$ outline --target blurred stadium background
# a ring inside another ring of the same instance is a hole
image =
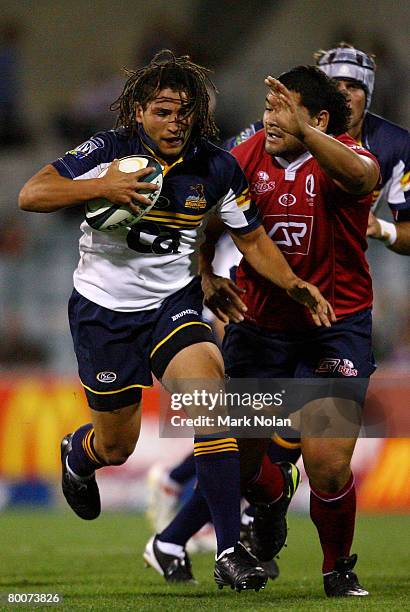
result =
[[[260,116],[264,91],[263,78],[267,73],[276,74],[297,63],[310,63],[314,50],[331,46],[343,39],[377,55],[378,66],[373,111],[408,127],[410,114],[408,31],[410,5],[381,0],[347,0],[342,4],[326,0],[261,0],[257,3],[209,0],[141,1],[130,3],[124,0],[72,0],[69,4],[40,1],[21,0],[17,3],[0,0],[0,181],[1,187],[0,282],[0,509],[37,506],[45,509],[63,505],[59,489],[59,441],[63,435],[88,419],[85,401],[76,376],[76,367],[66,315],[66,305],[72,286],[72,273],[77,261],[77,242],[82,211],[72,210],[50,215],[32,215],[17,210],[17,194],[23,183],[44,164],[86,139],[95,131],[112,127],[113,120],[106,108],[121,90],[121,67],[143,64],[160,48],[168,47],[213,67],[220,94],[216,109],[223,136],[229,136]],[[375,288],[375,347],[380,375],[391,381],[394,392],[386,400],[409,407],[410,389],[410,259],[391,253],[379,242],[368,247]],[[359,483],[360,511],[410,512],[410,446],[409,429],[395,439],[360,439],[354,461]],[[190,449],[190,440],[159,440],[156,405],[157,389],[146,392],[142,437],[135,453],[123,468],[105,469],[99,474],[104,508],[143,510],[146,503],[145,476],[155,461],[170,466]],[[307,485],[295,498],[293,508],[303,511],[307,508]],[[387,210],[381,215],[390,218]]]

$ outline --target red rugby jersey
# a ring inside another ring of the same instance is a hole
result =
[[[290,164],[281,158],[275,158],[265,152],[264,145],[265,133],[261,130],[248,140],[242,143],[231,151],[243,169],[248,180],[253,198],[259,209],[265,230],[281,250],[295,273],[303,279],[315,284],[333,307],[338,318],[363,310],[372,305],[372,285],[365,253],[367,247],[366,232],[372,196],[358,196],[343,192],[321,168],[315,158],[308,151]],[[308,310],[291,299],[284,291],[263,278],[243,259],[237,271],[237,284],[246,289],[243,299],[248,308],[247,319],[261,326],[280,331],[292,331],[311,328],[314,324]],[[345,134],[336,138],[360,154],[375,159],[370,152],[359,146],[349,135]]]

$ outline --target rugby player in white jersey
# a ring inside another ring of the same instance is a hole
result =
[[[286,290],[292,298],[308,306],[317,325],[329,325],[335,314],[316,288],[295,276],[278,249],[266,235],[249,194],[247,182],[234,157],[209,142],[217,131],[209,105],[208,70],[193,63],[187,56],[176,58],[170,51],[158,53],[148,65],[129,73],[122,94],[111,107],[118,112],[117,129],[98,134],[37,172],[21,189],[18,202],[23,211],[50,212],[82,204],[97,197],[139,212],[138,204],[149,204],[139,190],[155,188],[143,181],[150,168],[134,173],[121,173],[117,160],[128,155],[152,155],[163,165],[164,183],[158,204],[136,225],[109,232],[98,232],[83,221],[80,242],[80,260],[74,275],[74,288],[69,305],[70,325],[82,383],[90,406],[91,422],[64,437],[61,447],[63,492],[71,508],[84,520],[95,519],[100,513],[100,498],[94,471],[105,466],[123,464],[134,450],[140,431],[142,389],[152,386],[152,372],[170,392],[192,390],[188,379],[203,380],[212,388],[223,386],[224,372],[223,361],[208,324],[201,317],[203,297],[196,262],[206,218],[212,212],[220,216],[249,263],[263,276]],[[194,448],[198,484],[209,506],[217,537],[215,578],[220,586],[229,585],[238,590],[263,588],[267,576],[256,560],[239,543],[240,513],[239,453],[236,439],[226,431],[196,428]],[[156,540],[151,542],[152,561],[169,580],[192,580],[189,561],[182,546],[171,545]],[[228,285],[221,306],[231,312],[238,302],[235,290]],[[103,178],[98,178],[103,169],[109,167]]]

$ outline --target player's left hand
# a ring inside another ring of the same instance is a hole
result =
[[[367,231],[366,234],[369,237],[377,239],[381,239],[382,237],[382,229],[378,220],[376,216],[371,212],[369,214]]]
[[[232,321],[238,323],[244,320],[243,314],[247,311],[247,307],[239,297],[246,291],[240,288],[230,279],[219,276],[215,274],[202,274],[201,280],[202,288],[204,295],[204,305],[208,307],[222,323],[226,324]]]
[[[332,323],[336,322],[336,317],[332,307],[328,301],[323,296],[316,286],[300,279],[297,279],[294,284],[287,292],[290,297],[296,301],[306,306],[309,310],[316,325],[319,326],[331,327]]]
[[[303,137],[303,129],[306,124],[306,119],[302,116],[301,111],[295,101],[294,94],[288,90],[286,86],[272,76],[268,76],[265,80],[265,84],[269,87],[269,92],[267,95],[267,99],[274,113],[274,120],[278,127],[284,131],[300,139]]]

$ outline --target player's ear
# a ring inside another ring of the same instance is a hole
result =
[[[329,122],[329,112],[326,110],[321,110],[315,117],[315,127],[321,131],[326,133]]]
[[[136,119],[137,123],[142,123],[143,115],[143,108],[141,104],[137,102],[135,106]]]

